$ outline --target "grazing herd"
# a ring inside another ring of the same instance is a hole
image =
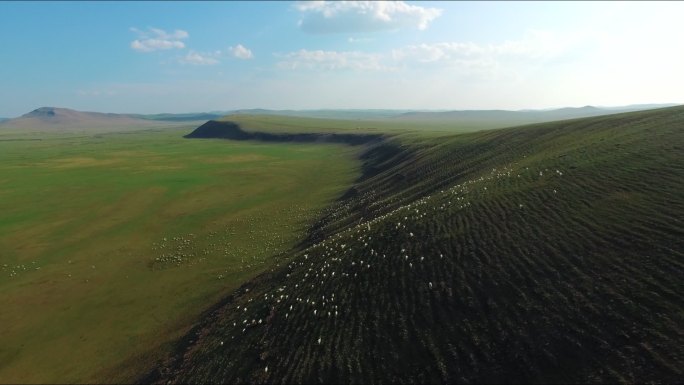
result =
[[[310,242],[282,257],[280,266],[244,285],[198,325],[197,333],[169,364],[160,366],[158,382],[346,383],[561,382],[677,382],[684,374],[684,337],[678,327],[684,320],[679,310],[684,306],[681,263],[684,233],[672,219],[682,213],[684,180],[672,142],[683,139],[671,122],[681,121],[677,114],[654,112],[634,117],[630,115],[545,124],[456,137],[445,143],[435,142],[433,150],[417,147],[414,157],[391,163],[389,169],[356,183],[353,193],[326,209]]]

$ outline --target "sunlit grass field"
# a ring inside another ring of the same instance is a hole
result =
[[[37,383],[110,382],[131,381],[168,353],[173,341],[187,332],[200,313],[258,273],[277,266],[277,255],[298,243],[321,209],[340,196],[358,175],[357,149],[340,145],[264,143],[182,139],[194,126],[184,128],[90,135],[2,133],[0,143],[0,383]]]
[[[219,121],[230,121],[239,124],[241,128],[247,131],[260,131],[274,133],[310,133],[333,132],[342,133],[407,135],[418,134],[423,137],[428,136],[442,136],[510,126],[504,122],[490,121],[473,122],[448,120],[448,119],[401,120],[389,118],[379,119],[336,119],[301,117],[295,116],[267,115],[235,114],[222,117]]]

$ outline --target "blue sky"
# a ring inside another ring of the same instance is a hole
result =
[[[684,44],[684,2],[621,2],[283,2],[0,2],[0,116],[14,117],[41,106],[57,106],[92,111],[143,113],[213,111],[244,108],[303,109],[329,108],[480,109],[513,109],[595,105],[609,106],[642,103],[684,102]]]

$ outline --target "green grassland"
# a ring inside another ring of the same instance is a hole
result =
[[[357,149],[342,145],[278,144],[216,140],[189,140],[181,137],[197,126],[120,133],[78,134],[0,131],[0,383],[130,382],[168,353],[176,339],[185,334],[203,311],[256,275],[278,266],[279,255],[297,244],[323,208],[339,197],[358,176]]]
[[[481,131],[485,127],[421,121],[353,120],[238,114],[223,118],[248,132],[272,133],[268,142],[181,138],[194,127],[90,134],[0,131],[0,382],[173,382],[269,383],[610,382],[680,382],[684,375],[684,222],[684,107],[655,110]],[[309,136],[306,143],[295,143],[298,134],[379,134],[360,145],[322,143],[332,136]]]
[[[366,148],[361,157],[363,174],[343,198],[327,208],[311,231],[303,248],[292,250],[278,268],[261,275],[230,295],[185,337],[178,350],[145,379],[165,383],[462,383],[678,383],[684,375],[684,106],[439,137],[398,135]],[[320,120],[278,122],[277,118],[245,117],[243,128],[254,131],[296,132],[298,125],[312,133],[322,125]]]
[[[417,133],[421,136],[441,136],[510,126],[510,124],[494,120],[473,122],[461,121],[456,122],[445,119],[436,119],[400,120],[388,118],[382,119],[335,119],[272,115],[232,114],[218,120],[238,123],[245,131],[261,131],[275,133],[319,133],[323,132],[350,133],[393,134],[395,135]]]
[[[217,120],[230,121],[239,124],[245,131],[258,130],[273,133],[320,133],[324,132],[351,133],[391,133],[395,134],[418,133],[420,137],[431,136],[439,136],[547,122],[605,115],[647,109],[648,105],[619,107],[615,110],[588,106],[578,108],[565,108],[545,111],[539,110],[517,111],[492,110],[450,111],[422,111],[404,112],[396,110],[324,111],[249,111],[235,112]]]

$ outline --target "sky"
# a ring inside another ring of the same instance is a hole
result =
[[[684,2],[410,2],[347,2],[343,1],[283,2],[4,2],[0,2],[0,117],[15,117],[45,105],[88,111],[124,113],[173,113],[223,111],[246,108],[291,109],[523,109],[684,102]]]

